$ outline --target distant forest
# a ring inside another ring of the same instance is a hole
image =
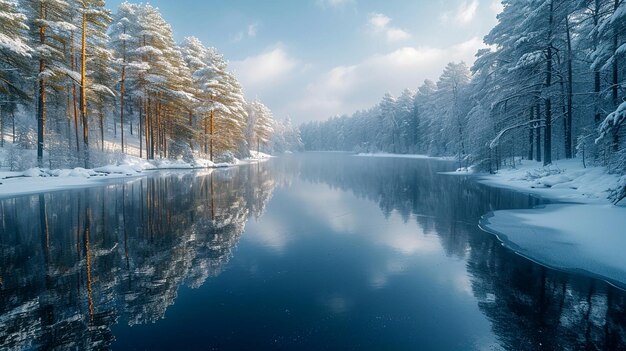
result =
[[[472,68],[463,63],[449,63],[436,83],[427,79],[415,92],[407,89],[398,98],[387,93],[378,105],[368,110],[356,112],[351,116],[338,116],[323,122],[311,122],[300,126],[306,150],[338,150],[362,152],[417,153],[435,156],[457,156],[461,167],[474,166],[487,171],[495,171],[511,160],[522,158],[541,161],[547,166],[557,159],[580,157],[586,165],[605,165],[612,172],[626,174],[626,128],[622,128],[626,119],[626,0],[504,0],[504,11],[498,17],[499,22],[483,40],[491,48],[479,50]]]

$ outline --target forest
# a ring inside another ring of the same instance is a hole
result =
[[[626,132],[623,127],[626,116],[626,0],[504,0],[504,11],[498,15],[498,23],[484,38],[487,48],[477,51],[475,63],[470,67],[462,62],[450,62],[444,69],[437,82],[426,80],[414,91],[406,88],[397,98],[388,92],[377,105],[349,116],[336,116],[324,122],[309,122],[301,126],[302,139],[307,150],[337,150],[361,152],[416,153],[434,156],[455,156],[461,168],[473,166],[480,170],[494,172],[506,165],[515,165],[516,159],[538,160],[547,166],[560,159],[579,158],[585,166],[600,165],[617,174],[626,174]],[[613,201],[626,197],[626,190],[622,187],[614,190]]]
[[[115,13],[106,8],[104,0],[0,0],[0,147],[10,151],[2,166],[16,170],[34,167],[64,168],[81,166],[87,168],[110,163],[128,154],[148,159],[176,158],[188,161],[195,158],[218,159],[249,156],[251,149],[281,152],[299,147],[298,131],[289,120],[276,121],[268,107],[258,100],[246,101],[241,84],[229,69],[227,60],[214,48],[206,46],[195,37],[187,37],[181,44],[175,41],[172,28],[156,8],[148,4],[122,3]]]

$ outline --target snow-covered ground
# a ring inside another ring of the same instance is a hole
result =
[[[488,185],[515,189],[550,199],[566,202],[606,204],[610,191],[618,187],[621,182],[619,176],[608,173],[604,167],[584,167],[582,161],[578,159],[555,161],[551,166],[543,167],[542,163],[531,161],[523,161],[514,168],[505,168],[493,175],[479,175],[481,182]]]
[[[426,155],[416,154],[404,154],[382,153],[359,153],[354,156],[361,157],[368,157],[391,158],[398,158],[421,159],[428,159],[449,160],[455,160],[451,157],[434,157]]]
[[[480,226],[487,231],[497,235],[504,245],[532,260],[546,266],[570,272],[580,272],[606,280],[622,288],[626,288],[626,256],[623,251],[626,246],[626,208],[610,205],[570,204],[556,204],[534,209],[498,211],[485,217]]]
[[[41,192],[81,187],[95,186],[105,180],[109,180],[130,177],[136,177],[144,175],[149,171],[170,170],[190,170],[223,168],[255,162],[268,160],[272,156],[251,150],[251,157],[244,160],[235,159],[230,163],[214,163],[207,159],[197,158],[191,163],[180,160],[159,159],[148,161],[132,155],[127,155],[118,163],[90,169],[81,168],[63,169],[31,168],[24,171],[12,171],[5,167],[0,167],[0,197],[28,194],[33,194]],[[5,149],[0,149],[0,160],[8,157]]]
[[[604,167],[594,167],[584,168],[580,160],[556,161],[552,166],[544,167],[539,163],[526,161],[514,169],[505,169],[494,175],[480,175],[480,181],[489,185],[510,188],[540,196],[547,199],[554,200],[558,203],[527,210],[503,210],[488,214],[481,220],[481,228],[498,236],[505,246],[534,261],[549,267],[571,272],[580,272],[606,280],[622,288],[626,288],[626,257],[623,253],[623,249],[626,245],[626,206],[614,206],[607,199],[609,192],[622,182],[618,176],[609,174]]]

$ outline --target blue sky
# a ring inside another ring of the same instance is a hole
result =
[[[230,62],[230,67],[241,81],[248,99],[259,98],[273,110],[276,118],[290,117],[297,123],[312,120],[323,120],[334,115],[349,113],[372,106],[387,92],[397,95],[405,88],[416,89],[425,78],[436,80],[447,62],[463,60],[471,64],[475,50],[483,46],[482,38],[496,23],[496,14],[501,8],[498,0],[390,0],[384,1],[362,0],[272,0],[265,1],[233,0],[225,1],[153,0],[151,4],[159,8],[166,20],[171,23],[177,40],[193,35],[199,38],[207,45],[216,47]],[[122,0],[107,1],[107,6],[114,10]]]

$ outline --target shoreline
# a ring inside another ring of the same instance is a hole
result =
[[[537,163],[522,164],[518,169],[504,170],[494,175],[473,173],[466,175],[474,177],[476,181],[486,186],[511,190],[548,200],[548,204],[526,209],[507,209],[494,211],[484,214],[479,221],[478,227],[498,240],[502,246],[514,253],[544,267],[557,271],[576,274],[588,278],[601,280],[618,289],[626,291],[626,257],[617,249],[626,245],[626,203],[612,204],[608,198],[608,190],[619,183],[620,176],[608,174],[603,167],[576,168],[577,159],[556,162],[550,167],[538,167]]]
[[[214,163],[204,160],[199,160],[202,165],[198,165],[168,160],[157,160],[150,162],[146,160],[128,158],[129,162],[118,165],[110,165],[88,169],[81,168],[52,170],[48,169],[32,168],[25,171],[0,171],[0,198],[5,198],[76,189],[102,186],[109,182],[131,180],[135,178],[147,177],[153,174],[170,171],[177,172],[193,172],[206,171],[210,172],[267,161],[275,156],[266,155],[260,158],[250,158],[229,163]],[[162,166],[156,165],[151,162],[158,162]]]

